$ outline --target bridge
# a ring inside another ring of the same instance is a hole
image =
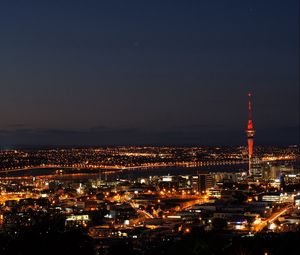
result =
[[[235,165],[246,164],[248,161],[240,160],[219,160],[215,161],[209,161],[187,162],[183,162],[161,163],[151,163],[139,165],[131,166],[114,165],[114,166],[95,164],[51,164],[33,165],[4,168],[0,169],[0,173],[9,173],[14,172],[27,171],[37,169],[68,169],[91,170],[112,170],[116,171],[129,170],[137,170],[157,168],[174,167],[195,167],[216,166]]]

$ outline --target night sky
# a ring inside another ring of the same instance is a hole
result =
[[[247,122],[247,92],[253,91],[255,144],[266,145],[272,144],[285,145],[298,143],[299,131],[299,0],[214,0],[157,0],[95,0],[65,1],[45,0],[27,1],[2,0],[0,7],[0,148],[41,145],[70,145],[74,146],[103,145],[246,145],[245,129]]]

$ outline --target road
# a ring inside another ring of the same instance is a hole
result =
[[[287,205],[279,211],[273,214],[268,218],[262,221],[258,224],[253,227],[253,231],[257,233],[262,231],[269,223],[273,223],[276,220],[281,216],[285,214],[286,212],[292,208],[292,205]]]

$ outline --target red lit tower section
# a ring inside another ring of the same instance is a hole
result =
[[[248,144],[248,155],[249,163],[248,174],[251,175],[251,161],[253,153],[254,137],[255,131],[253,126],[252,113],[252,94],[250,93],[248,93],[248,122],[246,132]]]

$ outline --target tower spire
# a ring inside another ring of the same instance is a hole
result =
[[[252,94],[250,93],[248,93],[248,123],[247,127],[248,131],[249,129],[253,129],[252,111]]]

